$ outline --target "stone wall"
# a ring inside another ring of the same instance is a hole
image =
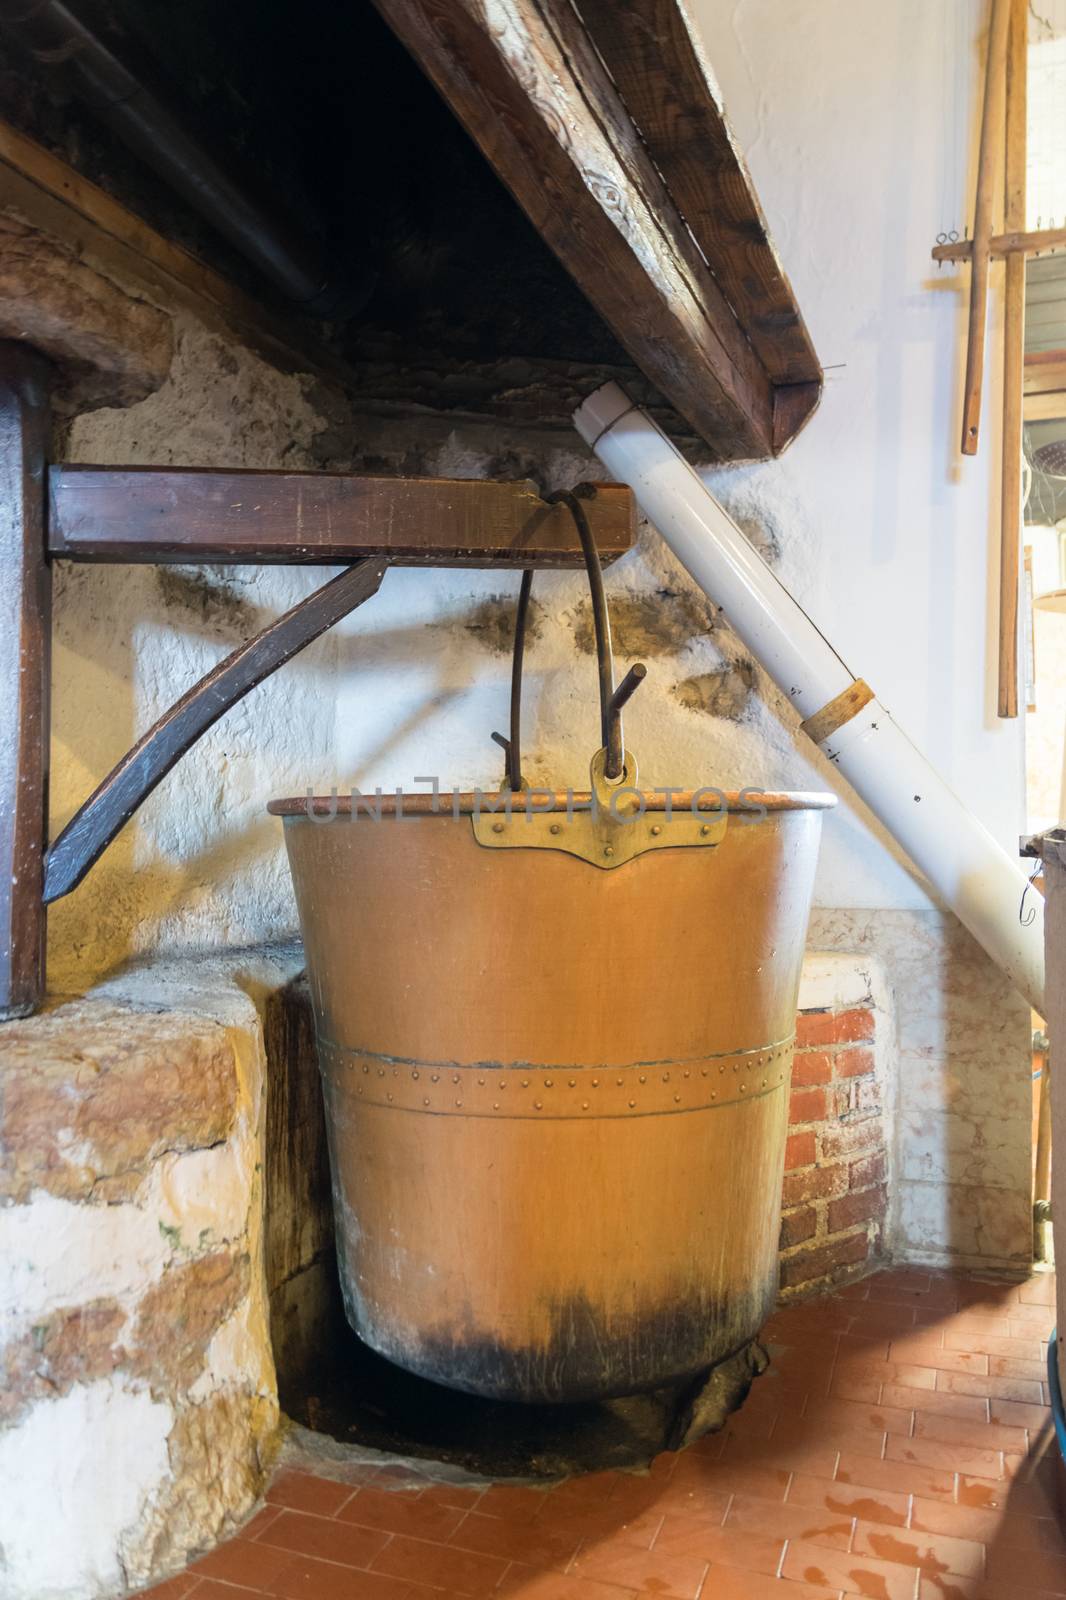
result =
[[[278,1413],[263,1272],[262,1178],[265,1060],[258,1002],[292,976],[293,957],[284,951],[184,962],[159,962],[101,985],[85,998],[57,1002],[43,1015],[0,1029],[0,1068],[5,1084],[0,1135],[0,1474],[0,1591],[7,1600],[84,1600],[123,1593],[184,1562],[231,1530],[257,1499],[276,1436]]]

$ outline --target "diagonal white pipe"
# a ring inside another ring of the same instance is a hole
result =
[[[853,689],[858,681],[659,428],[612,382],[595,391],[573,415],[578,431],[615,478],[630,485],[640,506],[696,582],[723,610],[731,625],[807,720]],[[1037,1011],[1044,1014],[1043,898],[1031,889],[1025,906],[1035,914],[1024,924],[1019,915],[1027,880],[1021,867],[959,799],[874,697],[827,735],[818,743],[954,912]]]

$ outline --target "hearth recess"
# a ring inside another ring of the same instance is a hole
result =
[[[784,449],[818,404],[822,372],[682,11],[652,35],[635,7],[621,49],[614,8],[522,0],[507,31],[476,0],[370,8],[217,7],[65,6],[1,4],[0,70],[12,90],[0,153],[0,220],[13,276],[0,302],[0,551],[8,574],[0,639],[0,1012],[12,1078],[5,1106],[4,1212],[22,1274],[7,1341],[9,1412],[0,1447],[22,1464],[3,1539],[14,1594],[117,1592],[178,1566],[248,1513],[279,1442],[279,1410],[348,1446],[433,1459],[492,1476],[553,1475],[608,1463],[635,1467],[727,1414],[762,1363],[752,1336],[772,1297],[787,1061],[807,880],[787,906],[790,972],[742,1046],[706,1045],[735,1086],[688,1105],[702,1122],[763,1115],[772,1176],[741,1338],[715,1346],[716,1380],[689,1353],[657,1388],[654,1347],[642,1373],[595,1396],[478,1397],[406,1373],[356,1340],[340,1301],[316,1055],[298,952],[259,948],[213,956],[168,950],[94,984],[87,995],[48,995],[44,961],[47,910],[73,895],[152,794],[222,716],[376,595],[392,568],[491,568],[525,605],[534,572],[608,566],[636,544],[636,501],[621,483],[586,483],[595,466],[569,425],[573,408],[604,380],[619,379],[702,460],[764,459]],[[176,587],[212,597],[239,568],[342,567],[318,587],[230,611],[225,655],[159,694],[144,730],[77,768],[82,797],[48,838],[49,733],[67,708],[50,699],[52,580],[99,568],[171,568]],[[202,457],[149,430],[154,446],[66,461],[57,446],[89,411],[147,406],[198,358],[225,379],[235,369],[325,418],[289,471],[291,440],[257,453],[235,425],[220,451],[208,427]],[[548,832],[547,875],[588,871],[604,887],[686,857],[707,873],[725,856],[722,804],[647,823],[632,852],[606,789],[607,833],[590,823],[580,862]],[[602,749],[591,789],[637,777],[621,742],[620,709],[640,675],[613,684],[597,611]],[[466,476],[396,442],[408,426],[439,442],[467,425],[506,439]],[[642,1060],[613,1061],[620,1125],[667,1115],[683,1087],[657,1081],[655,1106],[638,1105]],[[59,1477],[76,1537],[44,1549],[22,1536]],[[480,838],[462,805],[452,835],[504,874],[525,851],[522,839]],[[675,84],[687,137],[640,86],[650,72]],[[807,810],[775,796],[766,835],[807,827]],[[515,703],[502,793],[522,793]],[[321,93],[274,93],[295,61]],[[218,98],[203,75],[204,43],[233,94]],[[102,1499],[85,1496],[103,1451],[113,1462]],[[540,469],[554,452],[565,497]]]

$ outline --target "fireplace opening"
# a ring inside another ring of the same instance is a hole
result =
[[[153,149],[111,125],[105,103],[115,85],[86,83],[69,70],[80,49],[58,48],[51,8],[38,8],[33,29],[7,28],[0,42],[0,78],[7,119],[243,290],[354,385],[364,410],[418,408],[569,429],[572,411],[597,382],[616,377],[656,410],[683,443],[694,444],[692,430],[659,396],[530,221],[436,89],[373,6],[292,5],[291,0],[235,0],[223,9],[201,0],[176,9],[154,0],[112,0],[105,8],[86,2],[77,17],[137,84],[137,96],[162,104],[307,270],[308,288],[286,294],[268,275],[273,244],[258,240],[259,261],[226,237],[225,192],[212,220],[191,203],[186,173],[152,170]]]

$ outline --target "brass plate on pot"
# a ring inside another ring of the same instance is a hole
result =
[[[613,782],[604,775],[605,749],[595,753],[590,766],[591,800],[559,808],[554,792],[527,788],[512,794],[503,789],[504,811],[478,810],[470,814],[474,837],[480,846],[491,849],[548,849],[570,854],[604,870],[613,870],[650,851],[668,848],[714,847],[723,840],[728,824],[728,811],[646,811],[648,796],[638,789],[636,761],[626,750],[621,777]],[[540,795],[551,801],[551,809],[537,807]]]

